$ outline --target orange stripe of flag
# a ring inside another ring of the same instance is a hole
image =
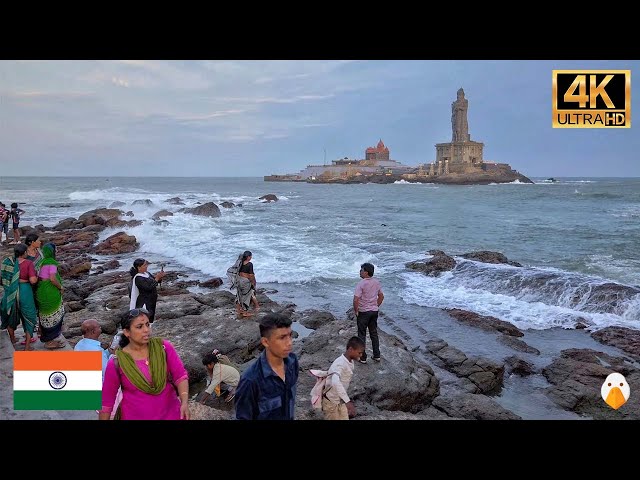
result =
[[[14,354],[14,370],[57,370],[61,371],[70,370],[102,370],[102,353],[98,351],[16,351]]]

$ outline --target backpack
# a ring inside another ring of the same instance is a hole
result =
[[[331,372],[323,370],[315,369],[310,369],[309,371],[312,376],[316,377],[316,382],[314,386],[311,391],[311,405],[313,409],[320,410],[322,409],[322,404],[321,400],[323,396],[331,387],[331,385],[327,386],[327,381],[331,375],[338,373],[336,372]]]

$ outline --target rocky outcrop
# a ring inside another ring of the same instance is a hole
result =
[[[554,359],[552,363],[543,369],[543,374],[552,386],[547,389],[547,396],[564,409],[588,416],[598,420],[623,419],[640,419],[640,396],[633,394],[633,385],[640,385],[640,371],[622,357],[617,357],[589,349],[568,349],[562,351],[560,358]],[[628,401],[616,411],[606,404],[601,395],[601,388],[608,375],[614,372],[621,373],[632,387],[632,391]]]
[[[477,251],[460,255],[464,258],[481,262],[485,263],[496,264],[506,264],[518,267],[523,267],[520,263],[514,261],[510,261],[504,254],[498,252],[486,251]]]
[[[501,320],[491,316],[486,316],[480,315],[474,312],[464,310],[456,308],[445,308],[444,310],[452,317],[462,323],[488,331],[495,331],[509,336],[520,337],[524,336],[524,333],[512,324],[508,322]]]
[[[439,250],[432,250],[429,252],[433,257],[425,262],[414,261],[406,263],[405,266],[410,269],[419,271],[429,276],[438,276],[443,272],[452,270],[456,265],[456,261],[450,256]]]
[[[278,201],[278,197],[274,194],[269,194],[259,197],[259,200],[263,200],[265,202],[273,202]]]
[[[335,322],[336,320],[335,316],[329,312],[312,309],[296,313],[292,317],[293,320],[298,322],[305,327],[311,329],[315,330],[328,323]]]
[[[93,253],[104,255],[113,255],[132,252],[136,250],[138,246],[138,244],[135,236],[128,235],[124,232],[117,232],[104,240],[90,250]]]
[[[178,211],[194,215],[210,217],[220,217],[221,213],[217,205],[213,202],[209,202],[193,208],[183,208]]]
[[[174,215],[173,212],[166,210],[163,209],[155,213],[151,218],[154,220],[159,220],[163,217],[168,216],[172,216]]]
[[[485,358],[479,357],[469,357],[462,351],[450,345],[442,339],[426,342],[427,349],[442,362],[444,368],[450,371],[459,377],[464,378],[470,381],[467,386],[468,392],[473,393],[493,394],[499,392],[503,384],[504,366]]]
[[[596,340],[605,345],[609,345],[614,346],[629,354],[633,358],[637,361],[640,361],[640,330],[636,330],[628,328],[616,326],[610,326],[592,333],[591,336]]]
[[[354,401],[368,403],[380,409],[415,413],[428,407],[439,392],[439,382],[430,366],[417,361],[400,340],[379,330],[382,353],[381,363],[372,362],[365,365],[357,363],[350,389],[350,396]],[[309,393],[315,382],[315,378],[309,373],[309,369],[328,369],[332,362],[345,351],[346,342],[354,333],[352,323],[347,320],[326,322],[298,344],[296,352],[299,356],[301,372],[298,385],[299,391],[308,393],[300,396],[296,399],[296,407],[303,411],[311,409]]]

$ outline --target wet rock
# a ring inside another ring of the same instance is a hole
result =
[[[216,277],[211,279],[204,281],[200,283],[200,286],[206,288],[217,288],[223,285],[223,281],[220,277]]]
[[[109,206],[110,209],[115,209],[120,207],[125,206],[125,202],[119,201],[113,201]]]
[[[588,349],[566,349],[561,352],[561,356],[553,360],[551,364],[543,369],[543,374],[552,386],[548,388],[546,392],[547,396],[564,409],[592,417],[597,420],[622,419],[640,419],[640,395],[633,395],[633,389],[628,401],[616,411],[605,403],[601,395],[602,384],[610,373],[617,372],[623,374],[630,386],[640,385],[640,371],[624,358],[611,356],[605,353]]]
[[[221,213],[217,205],[212,202],[208,202],[197,207],[191,208],[183,208],[178,211],[194,215],[210,217],[220,217]]]
[[[69,217],[62,220],[57,223],[52,229],[52,230],[56,231],[60,231],[74,229],[79,229],[84,227],[84,224],[73,217]]]
[[[132,202],[133,205],[137,205],[152,206],[153,204],[153,202],[149,199],[139,199]]]
[[[503,384],[504,366],[490,360],[480,357],[468,357],[465,353],[458,349],[449,345],[444,340],[427,342],[427,347],[431,353],[437,357],[443,363],[443,367],[449,371],[460,377],[467,378],[477,387],[473,393],[489,393],[494,394],[499,392]]]
[[[293,319],[298,322],[305,327],[314,330],[327,323],[336,321],[335,316],[329,312],[316,310],[305,310],[294,315]]]
[[[151,217],[154,220],[159,220],[163,217],[168,216],[172,216],[174,215],[173,212],[166,210],[161,210],[157,212]]]
[[[103,208],[99,209],[95,209],[84,213],[77,219],[81,222],[86,226],[97,223],[100,224],[105,224],[109,219],[113,218],[117,218],[123,214],[122,210],[116,209],[110,209]]]
[[[540,351],[536,348],[532,347],[525,342],[519,339],[512,336],[504,335],[500,335],[497,340],[501,343],[508,346],[514,350],[535,355],[539,355]]]
[[[516,356],[510,356],[505,359],[506,368],[509,374],[513,374],[524,377],[536,373],[535,367],[530,363]]]
[[[219,205],[225,208],[232,208],[236,205],[233,202],[225,201]]]
[[[472,260],[484,263],[497,264],[505,264],[518,267],[523,267],[520,263],[514,261],[510,261],[504,254],[498,252],[486,251],[476,251],[461,255],[461,257]]]
[[[635,360],[640,361],[640,330],[638,330],[617,326],[610,326],[602,329],[591,334],[591,337],[603,344],[616,347],[632,356]]]
[[[135,236],[128,235],[124,232],[117,232],[106,239],[91,249],[90,252],[102,255],[114,255],[124,253],[129,253],[133,252],[139,247]]]
[[[484,316],[473,312],[455,308],[443,308],[450,316],[464,324],[490,331],[496,331],[510,336],[519,337],[524,336],[524,333],[512,324],[503,320],[501,320],[491,316]]]
[[[259,197],[259,200],[263,200],[265,202],[273,202],[278,201],[278,197],[276,195],[272,194],[269,194]]]
[[[164,200],[168,203],[178,205],[183,205],[185,204],[183,200],[179,197],[173,197],[166,200]]]
[[[406,263],[405,266],[410,269],[419,271],[429,276],[438,276],[443,272],[452,270],[456,266],[456,261],[451,257],[438,250],[433,250],[430,252],[436,252],[431,259],[425,262],[414,261]]]

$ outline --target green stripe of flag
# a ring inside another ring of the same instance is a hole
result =
[[[14,391],[14,410],[100,410],[102,407],[102,390],[84,391],[50,391],[22,390],[20,391]]]

